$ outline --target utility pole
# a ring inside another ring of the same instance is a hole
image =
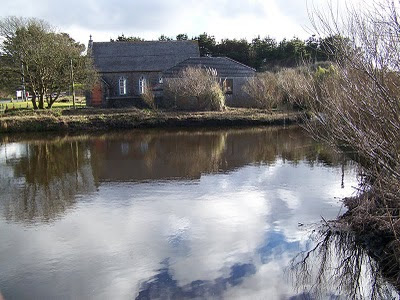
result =
[[[76,109],[75,102],[75,96],[74,81],[73,64],[72,57],[70,61],[71,71],[71,82],[72,92],[73,108]]]
[[[24,67],[24,66],[23,62],[21,66],[22,72],[22,94],[23,92],[22,99],[23,101],[27,100],[26,94],[25,83]]]

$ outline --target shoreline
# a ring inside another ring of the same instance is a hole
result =
[[[350,232],[354,235],[356,243],[367,251],[371,257],[376,260],[379,266],[379,270],[388,282],[389,282],[400,292],[400,269],[399,250],[400,243],[393,228],[382,226],[381,220],[386,219],[377,208],[366,210],[367,203],[372,199],[378,200],[372,192],[364,192],[363,194],[356,196],[344,198],[343,201],[348,210],[336,220],[342,227],[342,231],[346,232]]]
[[[268,112],[264,110],[250,109],[230,109],[220,112],[187,112],[165,111],[157,111],[134,109],[127,110],[117,109],[80,109],[76,110],[32,111],[28,113],[20,113],[0,116],[0,134],[12,133],[35,132],[55,132],[103,131],[121,129],[150,128],[180,128],[184,127],[188,128],[201,127],[239,127],[256,126],[279,125],[289,125],[301,123],[305,116],[304,112]]]

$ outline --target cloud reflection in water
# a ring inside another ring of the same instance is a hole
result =
[[[295,142],[289,137],[299,132],[285,131],[279,143],[264,147],[271,138],[270,131],[256,131],[196,133],[161,136],[146,134],[135,138],[88,139],[74,145],[72,156],[80,173],[91,183],[81,186],[78,195],[67,193],[72,200],[64,207],[61,200],[57,202],[57,219],[49,212],[43,220],[40,211],[32,217],[35,222],[26,227],[21,221],[30,220],[28,215],[19,213],[12,200],[13,190],[6,187],[7,201],[0,200],[2,213],[7,212],[0,222],[0,256],[1,260],[0,288],[5,295],[23,299],[33,295],[38,298],[68,297],[77,298],[119,298],[178,297],[252,298],[287,299],[296,293],[284,277],[283,270],[293,256],[309,246],[306,230],[297,225],[319,222],[321,214],[327,219],[335,218],[341,205],[335,198],[350,195],[357,181],[350,167],[345,170],[345,189],[341,188],[341,165],[329,166],[290,151],[287,146],[310,147],[310,140],[297,137]],[[67,180],[74,170],[66,175],[59,169],[49,169],[57,180]],[[169,153],[180,143],[185,146],[179,155]],[[152,175],[160,166],[164,166],[163,177]],[[43,202],[35,197],[35,204],[52,203],[50,198]],[[272,132],[273,141],[279,140],[279,134]],[[129,169],[136,166],[144,172],[137,172]],[[18,169],[22,177],[24,166],[20,164]],[[142,145],[145,141],[148,146],[144,153]],[[210,163],[196,160],[210,158]],[[129,147],[121,148],[122,143],[128,143]],[[106,170],[113,165],[117,167],[111,171]],[[177,177],[181,172],[189,177]],[[194,169],[186,173],[192,163]],[[193,154],[193,142],[197,152]],[[19,164],[16,160],[9,165]],[[179,169],[166,169],[175,166]]]

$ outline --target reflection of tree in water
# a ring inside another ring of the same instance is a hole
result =
[[[70,141],[56,140],[54,141],[42,141],[25,144],[25,155],[17,160],[5,163],[13,167],[14,173],[14,177],[5,189],[1,201],[2,206],[7,219],[13,219],[19,221],[49,221],[63,214],[65,210],[73,206],[76,201],[76,196],[80,194],[85,194],[95,189],[91,170],[88,157],[87,144],[76,141]]]
[[[133,131],[106,135],[93,139],[92,153],[96,153],[93,168],[100,181],[132,181],[180,178],[191,179],[200,178],[202,174],[230,171],[249,164],[274,164],[278,159],[295,164],[302,162],[312,165],[320,163],[337,166],[343,162],[342,157],[334,153],[328,148],[316,143],[297,127],[287,129],[271,128],[260,128],[220,130],[153,131]]]
[[[317,231],[314,236],[316,243],[311,250],[299,254],[292,262],[289,274],[298,289],[308,295],[312,295],[311,299],[326,299],[328,295],[339,295],[348,299],[394,299],[394,289],[384,278],[377,262],[370,256],[362,245],[357,241],[352,233],[336,229],[329,224]]]
[[[97,183],[104,181],[131,181],[179,179],[198,179],[204,174],[230,171],[251,164],[273,164],[278,159],[295,164],[305,162],[311,165],[321,163],[338,166],[343,161],[327,148],[317,144],[298,127],[284,129],[270,127],[262,128],[203,130],[137,130],[99,135],[67,137],[54,137],[42,140],[32,136],[33,142],[25,142],[30,137],[22,136],[19,145],[26,148],[24,157],[5,163],[13,169],[15,177],[7,184],[3,180],[1,189],[3,193],[0,203],[8,219],[25,220],[50,220],[61,215],[68,208],[73,206],[77,195],[84,194],[94,190]],[[18,136],[9,138],[19,141]]]

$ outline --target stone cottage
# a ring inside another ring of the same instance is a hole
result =
[[[142,102],[140,96],[144,93],[146,88],[160,88],[163,81],[163,72],[183,61],[191,57],[199,57],[200,55],[197,41],[150,41],[128,42],[93,42],[90,37],[88,48],[88,52],[93,58],[95,67],[99,73],[101,79],[99,84],[87,95],[86,100],[88,106],[101,107],[117,107],[140,106]]]
[[[225,93],[226,104],[230,106],[246,106],[248,96],[242,91],[242,87],[248,78],[255,75],[254,69],[227,57],[200,57],[199,49],[197,41],[148,41],[126,42],[93,42],[90,37],[88,48],[88,52],[93,58],[95,66],[100,76],[100,83],[86,96],[86,105],[96,107],[116,107],[143,106],[141,96],[148,87],[158,96],[162,96],[164,78],[168,79],[175,76],[186,67],[199,67],[215,70]]]
[[[215,71],[220,81],[225,96],[227,106],[247,106],[246,103],[249,102],[247,94],[241,89],[249,77],[255,76],[256,70],[248,66],[227,57],[191,57],[177,64],[163,73],[163,77],[166,79],[175,77],[183,70],[188,67],[198,67]]]

